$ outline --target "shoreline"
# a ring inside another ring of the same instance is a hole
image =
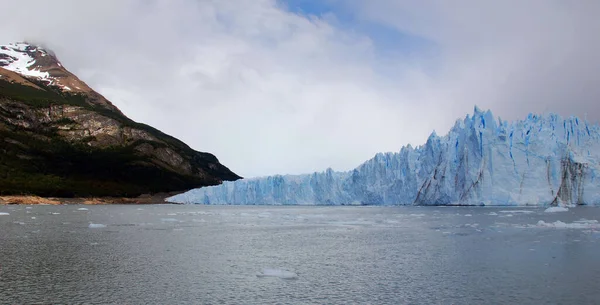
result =
[[[148,195],[144,195],[137,197],[75,197],[71,198],[49,197],[43,197],[32,195],[14,195],[0,196],[0,205],[61,205],[65,204],[94,205],[121,204],[177,204],[175,203],[167,202],[165,199],[176,194],[166,193],[160,193],[162,194]]]

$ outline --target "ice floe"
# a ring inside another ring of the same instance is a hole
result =
[[[559,220],[552,222],[545,222],[541,220],[533,227],[553,228],[566,229],[595,229],[600,228],[600,226],[596,220],[582,220],[576,221],[572,223],[566,223]]]
[[[174,218],[161,218],[160,220],[163,222],[179,222],[179,220]]]
[[[558,207],[551,207],[547,208],[544,212],[548,213],[565,212],[569,211],[569,209],[565,207],[560,207],[556,206]]]
[[[90,223],[88,227],[91,228],[104,228],[107,226],[104,224],[98,224]]]
[[[514,214],[522,213],[520,214],[527,214],[534,213],[534,211],[526,210],[503,210],[499,212],[501,213]]]

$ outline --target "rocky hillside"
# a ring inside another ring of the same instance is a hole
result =
[[[221,164],[214,155],[195,151],[182,142],[149,126],[134,122],[121,113],[119,109],[64,68],[53,53],[31,44],[20,43],[0,46],[0,195],[17,194],[33,194],[43,196],[72,197],[79,196],[135,196],[148,193],[182,191],[196,187],[219,184],[226,180],[236,180],[240,177]]]

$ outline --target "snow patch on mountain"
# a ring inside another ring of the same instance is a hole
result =
[[[48,55],[46,51],[30,45],[26,43],[11,43],[7,45],[0,45],[0,66],[6,69],[20,74],[27,77],[34,77],[51,83],[53,81],[48,72],[43,72],[36,68],[35,67],[36,59],[30,54],[38,52],[43,57]]]

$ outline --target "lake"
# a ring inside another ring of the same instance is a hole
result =
[[[600,227],[600,208],[579,207],[560,213],[546,213],[543,208],[441,207],[303,207],[168,205],[111,205],[95,206],[62,205],[58,206],[0,206],[0,304],[54,303],[119,304],[596,304],[600,302]]]

